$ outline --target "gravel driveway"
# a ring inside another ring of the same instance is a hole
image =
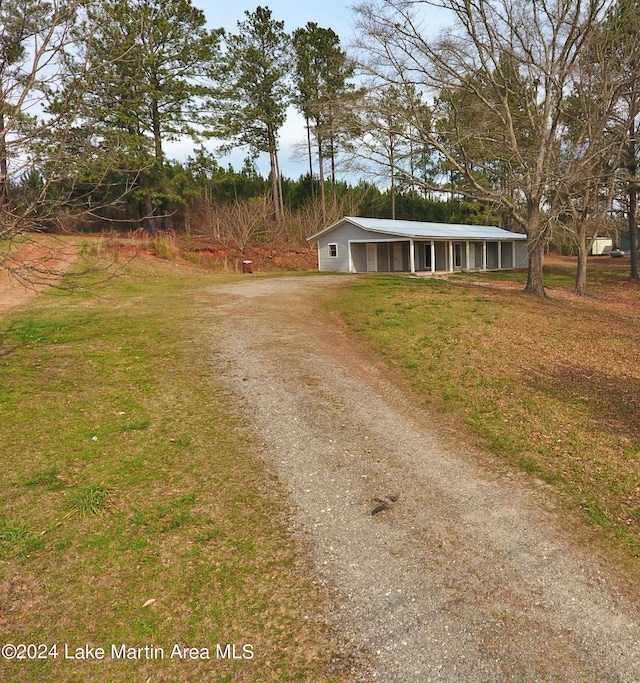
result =
[[[203,298],[212,347],[211,364],[241,398],[264,445],[264,454],[289,492],[296,514],[295,525],[308,534],[319,579],[336,588],[336,598],[329,618],[343,640],[344,655],[353,657],[360,678],[388,683],[541,681],[637,683],[640,679],[640,613],[585,542],[573,540],[545,488],[461,444],[455,430],[438,428],[431,416],[380,361],[366,352],[321,305],[327,295],[337,295],[347,279],[335,276],[248,278],[209,289]]]

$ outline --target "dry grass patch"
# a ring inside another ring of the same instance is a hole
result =
[[[525,274],[519,273],[459,277],[448,280],[420,280],[389,276],[365,278],[352,288],[350,297],[339,304],[348,323],[402,371],[432,410],[464,421],[484,444],[513,464],[555,486],[569,505],[580,510],[589,523],[601,525],[607,535],[617,538],[631,555],[640,557],[640,422],[637,417],[640,406],[640,322],[639,289],[627,283],[621,270],[591,267],[593,296],[583,299],[570,294],[573,272],[571,266],[559,261],[550,267],[550,299],[539,301],[521,293]]]

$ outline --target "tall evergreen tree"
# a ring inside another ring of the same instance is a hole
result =
[[[254,12],[245,12],[246,20],[238,23],[238,33],[226,36],[226,52],[220,86],[212,105],[219,117],[214,129],[217,136],[228,141],[227,148],[247,146],[253,154],[268,153],[270,161],[272,193],[276,221],[281,222],[283,215],[282,186],[278,155],[278,132],[284,123],[290,96],[288,77],[290,67],[288,49],[290,40],[284,29],[284,22],[273,20],[270,8],[258,6]]]
[[[335,146],[337,117],[335,113],[344,94],[349,90],[348,79],[353,76],[354,69],[345,52],[341,49],[339,37],[332,29],[320,28],[315,22],[308,22],[305,28],[297,29],[293,35],[293,43],[296,56],[295,71],[295,89],[294,102],[306,120],[310,173],[313,188],[313,170],[311,150],[311,137],[314,136],[317,147],[320,195],[323,216],[326,220],[326,203],[324,181],[324,160],[328,155],[332,164],[332,187],[335,187]]]
[[[116,143],[125,150],[129,165],[137,174],[138,193],[144,204],[144,212],[153,231],[156,223],[151,219],[166,198],[163,189],[164,144],[187,136],[197,141],[206,131],[209,121],[205,97],[210,91],[206,84],[219,58],[219,44],[222,30],[208,31],[203,11],[195,8],[189,0],[107,0],[91,5],[86,22],[78,27],[79,34],[85,36],[84,49],[70,67],[70,88],[77,71],[77,64],[90,64],[90,77],[85,77],[83,104],[84,125],[100,132],[107,146]]]

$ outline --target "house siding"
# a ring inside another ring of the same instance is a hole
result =
[[[352,244],[351,256],[353,260],[353,268],[357,273],[367,273],[367,255],[365,242],[379,242],[378,251],[378,270],[393,270],[393,262],[388,269],[389,259],[389,248],[387,244],[390,240],[389,235],[363,230],[356,225],[347,223],[338,227],[325,235],[321,235],[318,239],[318,270],[326,270],[338,273],[348,273],[351,262],[349,258],[349,242],[355,240],[363,244]],[[338,244],[338,256],[334,258],[329,256],[329,244]]]

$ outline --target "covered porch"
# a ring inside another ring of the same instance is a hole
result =
[[[516,240],[457,240],[435,239],[430,240],[414,239],[387,239],[385,240],[351,240],[349,244],[351,272],[384,272],[441,273],[461,271],[476,271],[509,269],[515,267]]]

